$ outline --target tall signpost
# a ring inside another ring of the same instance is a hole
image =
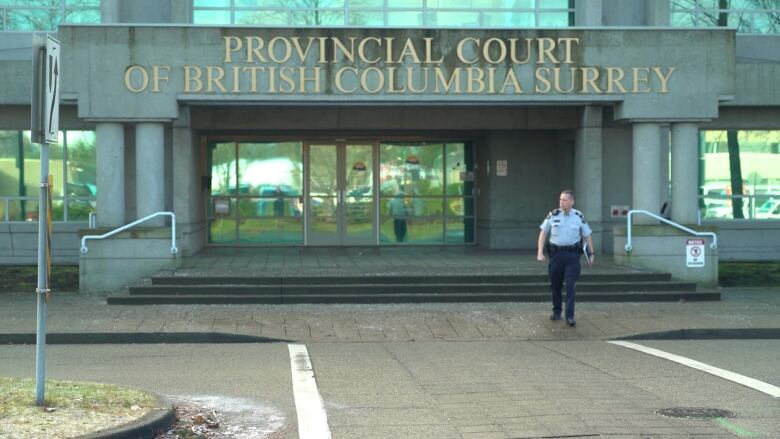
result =
[[[31,116],[31,141],[40,144],[40,176],[38,257],[37,306],[36,369],[36,404],[40,406],[44,405],[45,373],[45,359],[47,302],[50,294],[51,244],[51,203],[52,179],[49,175],[49,144],[58,142],[59,122],[59,86],[60,64],[60,43],[49,35],[33,34],[33,70]]]

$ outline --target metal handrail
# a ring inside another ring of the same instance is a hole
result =
[[[87,235],[81,238],[81,253],[88,254],[88,249],[86,245],[86,240],[102,240],[129,229],[141,223],[158,216],[169,216],[172,218],[171,223],[172,229],[171,244],[171,248],[170,250],[172,254],[178,254],[178,249],[176,246],[176,223],[175,214],[172,212],[158,212],[135,221],[129,224],[122,226],[103,235]]]
[[[636,213],[639,214],[644,214],[656,219],[666,224],[684,231],[695,236],[712,236],[712,242],[709,247],[712,249],[717,249],[717,235],[713,232],[698,232],[655,214],[645,210],[629,210],[627,217],[627,242],[624,247],[626,252],[632,251],[632,215]]]
[[[92,211],[94,212],[89,212],[88,217],[88,226],[91,230],[96,228],[96,220],[97,212]]]

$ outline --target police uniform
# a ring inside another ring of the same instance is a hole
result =
[[[550,237],[550,243],[548,247],[550,259],[548,267],[552,290],[553,316],[561,316],[562,306],[562,287],[565,279],[567,292],[566,307],[566,321],[573,325],[574,319],[575,297],[575,284],[580,275],[580,255],[582,254],[583,238],[590,236],[593,232],[586,222],[584,216],[580,211],[572,208],[568,214],[561,209],[553,209],[539,227]]]

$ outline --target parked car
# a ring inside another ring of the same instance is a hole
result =
[[[780,219],[780,198],[771,198],[756,209],[756,219]]]

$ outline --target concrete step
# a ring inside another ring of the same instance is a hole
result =
[[[342,294],[338,295],[328,294],[250,295],[168,295],[161,294],[143,295],[118,294],[107,297],[107,303],[113,305],[183,304],[292,304],[381,303],[423,303],[446,302],[546,302],[550,300],[550,293],[493,293],[462,293],[428,294],[401,293],[391,294]],[[578,292],[577,297],[578,302],[663,302],[720,300],[720,293],[716,291],[658,291],[654,292]]]
[[[287,284],[281,285],[163,285],[130,287],[128,291],[130,295],[225,295],[233,296],[248,295],[334,295],[338,296],[351,294],[369,296],[401,294],[500,293],[504,294],[523,293],[548,293],[550,284],[543,282],[530,282],[528,283],[448,283],[426,284],[403,283],[393,284],[377,283],[310,285]],[[696,291],[696,285],[692,283],[676,282],[577,282],[577,292],[634,292],[671,291]]]
[[[431,284],[446,283],[450,284],[467,283],[512,283],[547,282],[547,275],[432,275],[428,276],[412,275],[394,276],[390,275],[374,276],[290,276],[286,277],[268,276],[152,276],[152,285],[272,285],[293,284],[298,285],[361,284],[370,283],[393,284]],[[600,274],[585,274],[580,277],[580,282],[658,282],[671,281],[671,276],[667,273],[604,273]]]

